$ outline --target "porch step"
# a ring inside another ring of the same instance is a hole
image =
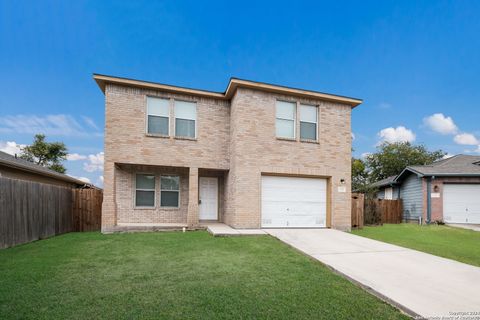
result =
[[[210,224],[206,224],[207,230],[209,233],[216,237],[239,236],[245,236],[264,235],[268,234],[266,232],[260,229],[235,229],[225,224],[221,223],[214,223]]]

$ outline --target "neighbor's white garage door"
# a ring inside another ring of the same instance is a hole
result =
[[[444,221],[448,223],[472,223],[476,224],[480,223],[480,184],[445,184],[443,191],[443,211]]]
[[[326,194],[327,186],[326,179],[288,177],[266,176],[262,176],[262,227],[326,227]]]

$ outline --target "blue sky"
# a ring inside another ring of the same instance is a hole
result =
[[[407,140],[425,144],[431,149],[440,148],[450,153],[480,153],[480,35],[480,1],[387,1],[273,2],[245,1],[239,2],[167,1],[0,1],[0,149],[12,152],[20,144],[30,144],[34,133],[42,131],[53,141],[64,141],[73,155],[66,163],[68,173],[101,185],[103,152],[104,97],[92,79],[93,72],[218,91],[224,91],[230,76],[362,98],[365,102],[352,112],[355,156],[374,151],[379,141]]]

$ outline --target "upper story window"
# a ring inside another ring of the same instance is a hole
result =
[[[316,106],[306,105],[301,104],[300,107],[300,139],[311,140],[317,140],[317,133],[318,113],[318,109]]]
[[[175,136],[179,137],[183,137],[196,138],[196,120],[197,114],[196,107],[196,103],[191,102],[179,101],[175,101],[175,107],[174,111],[175,115]]]
[[[164,99],[151,97],[147,97],[147,133],[152,134],[169,135],[169,118],[170,114],[169,101],[168,99]]]
[[[135,184],[135,207],[155,207],[155,176],[153,175],[141,174],[137,174]]]
[[[295,134],[296,128],[295,130],[296,114],[296,103],[281,101],[276,101],[276,137],[295,139]]]

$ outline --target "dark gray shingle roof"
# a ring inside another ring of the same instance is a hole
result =
[[[383,179],[371,184],[372,187],[379,187],[388,186],[392,184],[395,184],[395,178],[398,176],[394,175],[396,176],[391,176],[384,179]]]
[[[91,185],[82,181],[64,174],[62,174],[47,168],[25,160],[16,157],[4,152],[0,151],[0,163],[9,167],[13,167],[18,169],[36,173],[40,175],[46,176],[60,180],[76,184],[80,186],[86,185],[91,186]]]
[[[425,176],[431,176],[436,175],[440,176],[445,175],[465,176],[472,175],[480,175],[480,156],[464,155],[457,155],[452,157],[434,162],[430,165],[410,166],[406,168],[411,171],[418,174]]]

